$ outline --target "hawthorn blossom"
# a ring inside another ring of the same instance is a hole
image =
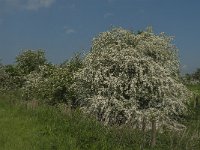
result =
[[[81,107],[84,112],[92,114],[99,120],[107,124],[116,124],[120,125],[125,124],[130,124],[134,127],[140,128],[145,118],[146,128],[150,128],[151,119],[157,120],[158,126],[159,128],[166,127],[179,129],[184,126],[177,122],[177,117],[186,113],[187,111],[186,105],[189,95],[187,88],[180,82],[179,75],[179,69],[178,50],[172,43],[172,38],[162,33],[157,35],[147,28],[147,30],[137,34],[121,28],[116,28],[109,31],[101,33],[95,38],[93,40],[92,46],[90,51],[83,61],[83,65],[84,67],[74,74],[76,81],[73,87],[77,92],[82,103]]]

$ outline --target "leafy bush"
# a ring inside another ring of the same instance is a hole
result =
[[[69,60],[64,61],[60,66],[60,67],[65,68],[67,68],[69,72],[73,74],[74,73],[79,70],[79,69],[83,67],[83,62],[82,64],[83,58],[81,53],[75,53],[75,55]]]
[[[22,51],[22,53],[17,56],[16,59],[17,67],[22,74],[25,75],[26,75],[32,72],[32,71],[36,71],[39,70],[39,66],[41,66],[45,64],[46,62],[45,54],[44,51],[40,50],[32,51],[34,50],[25,50],[27,51]]]
[[[44,54],[44,51],[40,50],[35,51],[29,50],[25,51],[24,51],[16,57],[16,64],[8,65],[1,65],[0,71],[1,89],[8,90],[15,90],[20,88],[23,87],[24,84],[27,78],[25,77],[28,75],[32,72],[35,71],[39,71],[39,66],[43,65],[47,62],[46,61]]]
[[[3,67],[3,64],[0,68],[0,78],[1,86],[0,84],[1,90],[2,91],[11,90],[15,90],[21,87],[22,87],[22,85],[24,81],[23,76],[21,76],[18,70],[15,65],[4,65]]]
[[[8,75],[5,71],[5,69],[3,65],[1,63],[0,66],[0,91],[4,91],[6,86],[6,80],[8,79]]]
[[[200,84],[200,69],[199,67],[196,71],[190,74],[188,74],[188,73],[183,76],[183,82],[186,84],[191,84],[195,85],[196,84]]]
[[[79,106],[75,93],[70,87],[74,82],[73,73],[77,71],[82,65],[82,60],[80,56],[81,55],[75,55],[71,60],[67,61],[60,65],[61,66],[57,65],[48,64],[40,66],[39,67],[37,71],[33,71],[29,74],[26,77],[26,82],[24,87],[23,88],[23,95],[24,99],[29,100],[34,99],[38,99],[42,101],[47,104],[54,105],[58,103],[64,103],[69,105],[67,106],[74,108]]]
[[[72,79],[67,70],[67,69],[62,68],[52,65],[43,65],[42,67],[41,65],[38,71],[39,72],[32,72],[28,75],[26,76],[26,80],[27,80],[24,87],[23,86],[24,94],[23,93],[25,99],[26,98],[28,100],[35,99],[39,99],[46,103],[53,105],[60,102],[65,103],[67,103],[70,96],[69,92],[70,94],[69,88],[72,81]]]
[[[25,81],[25,79],[23,73],[22,75],[18,67],[14,64],[15,65],[6,65],[5,67],[5,71],[8,75],[9,82],[7,84],[8,89],[17,89],[22,87]]]

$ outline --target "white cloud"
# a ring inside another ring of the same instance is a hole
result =
[[[47,8],[51,6],[55,1],[56,0],[28,0],[26,4],[24,6],[25,9],[30,10],[39,10],[37,9],[44,7],[42,8]]]
[[[1,4],[0,8],[2,8],[7,11],[10,10],[16,9],[19,10],[17,9],[28,10],[37,10],[41,8],[47,8],[51,6],[56,0],[0,0],[0,6]]]
[[[104,14],[104,18],[109,18],[114,16],[114,14],[109,12],[108,12]]]
[[[66,27],[64,27],[65,33],[67,34],[71,34],[76,32],[74,29]]]

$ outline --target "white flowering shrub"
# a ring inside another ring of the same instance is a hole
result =
[[[39,66],[46,64],[45,52],[42,50],[35,50],[37,51],[31,50],[24,50],[26,51],[22,51],[16,58],[17,67],[21,73],[22,75],[26,75],[32,72],[33,71],[37,71],[39,68]]]
[[[39,66],[46,64],[46,60],[45,58],[44,51],[40,50],[35,51],[29,50],[25,51],[24,51],[17,56],[16,59],[16,64],[8,65],[1,65],[0,74],[1,85],[0,85],[2,90],[6,91],[10,90],[16,90],[21,88],[24,84],[26,80],[26,76],[32,72],[34,71],[38,71],[39,70]]]
[[[69,88],[72,83],[72,76],[68,71],[66,68],[62,68],[58,66],[52,65],[48,64],[50,65],[44,65],[39,67],[39,71],[37,72],[33,72],[26,76],[26,80],[25,84],[23,88],[23,95],[24,99],[29,100],[35,99],[40,100],[47,104],[54,105],[58,103],[66,103],[71,105],[73,95]]]
[[[2,65],[0,68],[0,81],[1,91],[15,90],[19,89],[22,85],[23,81],[24,83],[24,78],[23,78],[15,65]]]
[[[188,91],[184,85],[180,83],[179,76],[179,70],[178,51],[172,43],[172,38],[162,33],[158,35],[155,34],[149,29],[138,34],[132,32],[121,28],[116,28],[102,33],[94,39],[91,50],[83,61],[83,68],[78,71],[75,75],[76,83],[72,86],[77,92],[82,103],[82,109],[87,113],[93,114],[98,120],[102,121],[106,124],[116,124],[120,125],[129,123],[134,127],[141,128],[144,123],[147,129],[149,128],[152,120],[156,120],[158,127],[166,127],[179,129],[183,126],[177,122],[177,117],[186,113],[187,111],[186,105],[189,95]]]

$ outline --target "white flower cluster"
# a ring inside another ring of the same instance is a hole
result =
[[[44,101],[45,103],[52,104],[52,105],[60,102],[61,103],[66,103],[68,100],[69,88],[72,81],[72,76],[70,76],[68,71],[67,69],[51,65],[44,65],[39,67],[39,71],[37,72],[32,72],[28,75],[26,77],[26,82],[24,86],[22,88],[24,98],[28,100],[35,99],[39,99]]]
[[[145,120],[146,127],[148,128],[152,119],[157,120],[158,126],[161,127],[165,126],[178,128],[182,126],[177,123],[176,117],[187,112],[187,109],[185,105],[188,99],[189,93],[185,86],[179,82],[179,64],[176,47],[172,43],[172,38],[162,33],[156,36],[151,30],[144,31],[138,34],[119,28],[115,28],[110,31],[101,33],[100,35],[93,40],[93,44],[91,50],[83,61],[84,68],[75,74],[76,83],[72,86],[78,93],[82,102],[82,109],[87,113],[91,113],[106,124],[118,124],[120,125],[129,123],[134,127],[141,127]]]
[[[23,78],[17,71],[16,67],[14,66],[8,65],[6,66],[0,65],[0,92],[4,92],[10,90],[15,90],[19,88],[24,79]]]

